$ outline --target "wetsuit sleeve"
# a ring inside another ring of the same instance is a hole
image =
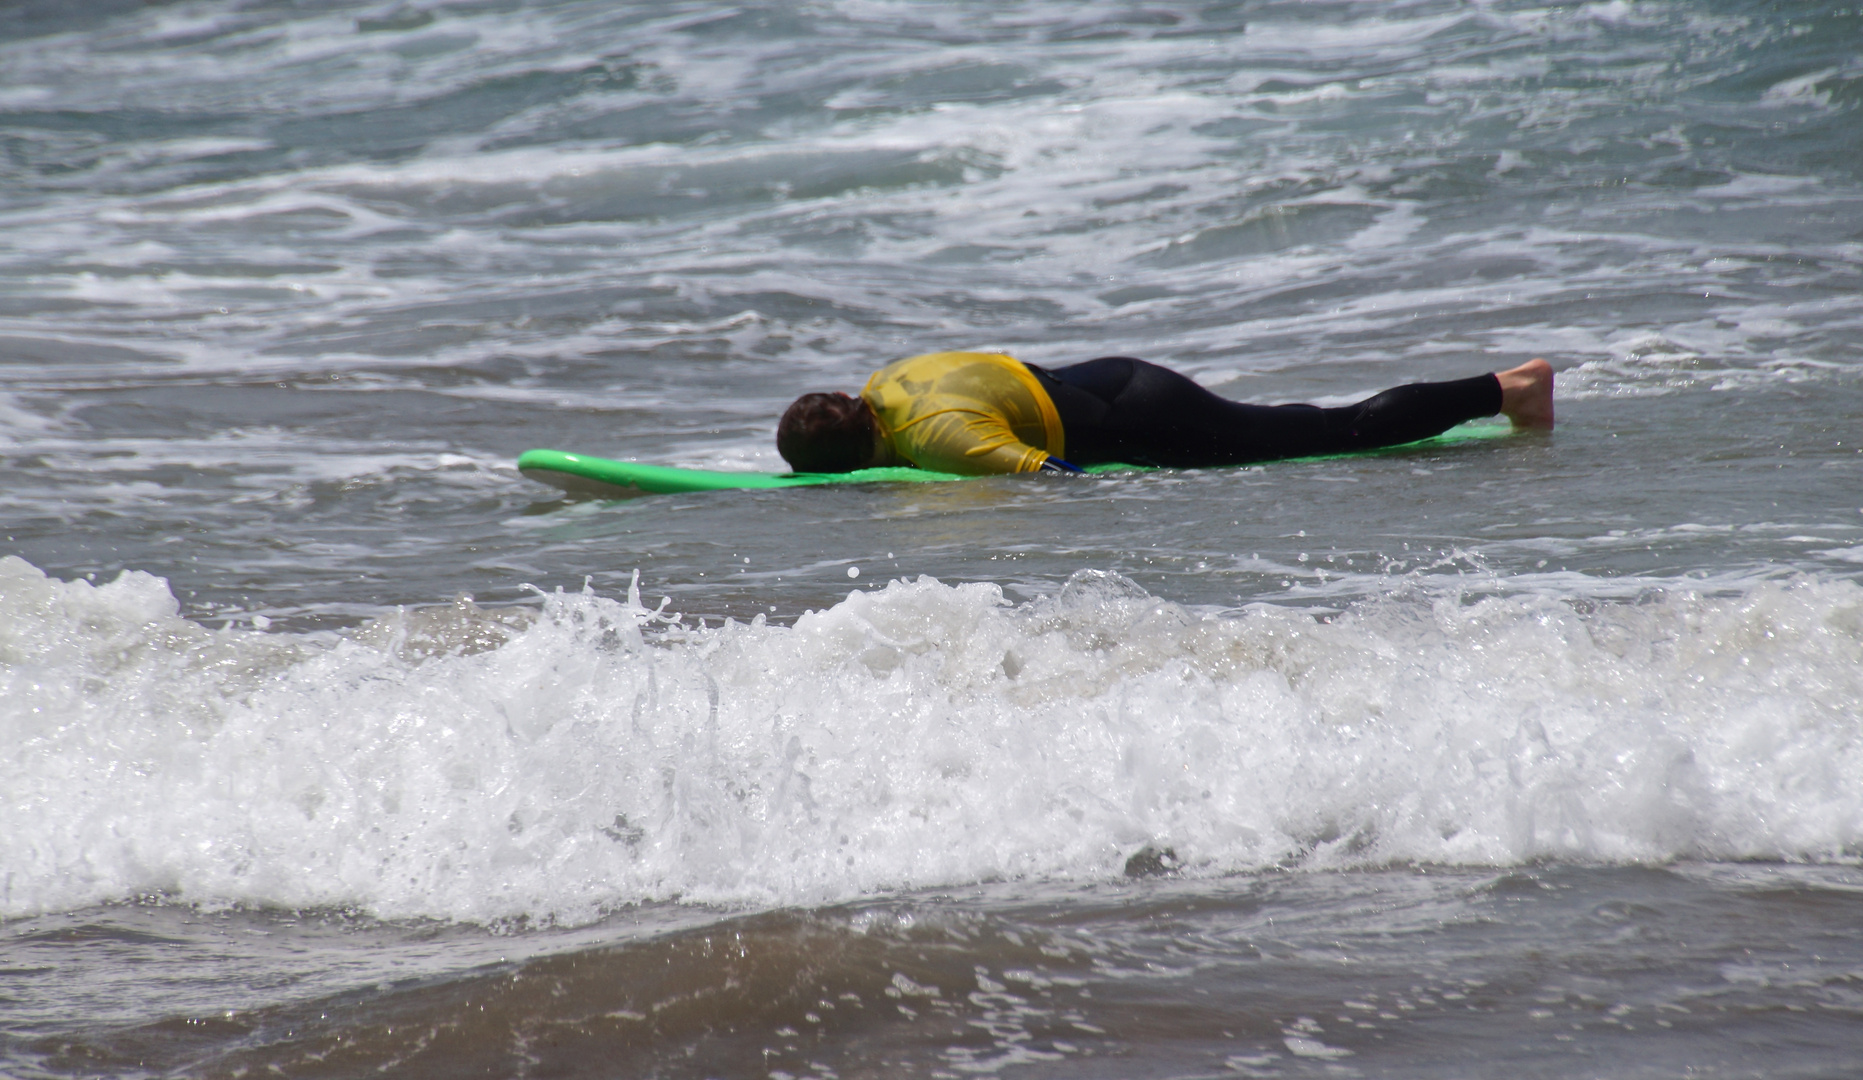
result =
[[[894,445],[920,468],[963,475],[984,475],[1037,471],[1049,454],[1019,440],[1000,416],[980,411],[952,409],[923,418],[896,434]]]

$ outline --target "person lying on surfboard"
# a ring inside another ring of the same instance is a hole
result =
[[[777,429],[778,451],[797,473],[839,473],[880,466],[904,466],[965,475],[1079,470],[1084,466],[1114,463],[1175,468],[1217,466],[1374,449],[1425,439],[1471,419],[1502,413],[1519,429],[1553,428],[1553,368],[1541,358],[1508,370],[1455,381],[1407,384],[1340,408],[1299,405],[1261,406],[1224,399],[1168,368],[1127,357],[1105,357],[1051,370],[993,353],[940,352],[900,360],[873,374],[858,398],[841,392],[804,394],[787,408]]]

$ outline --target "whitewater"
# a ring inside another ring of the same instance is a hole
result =
[[[161,580],[132,572],[105,586],[51,581],[17,558],[7,562],[5,723],[19,742],[4,775],[8,915],[35,914],[150,893],[296,908],[361,906],[382,916],[585,921],[626,905],[667,900],[736,905],[805,905],[893,890],[1003,879],[1104,880],[1146,843],[1180,852],[1193,875],[1416,862],[1504,866],[1556,859],[1595,862],[1846,858],[1863,839],[1855,710],[1863,689],[1863,593],[1851,582],[1763,587],[1733,600],[1684,595],[1579,614],[1562,602],[1458,597],[1368,604],[1331,621],[1268,604],[1225,618],[1156,599],[1121,576],[1083,570],[1052,597],[1011,606],[995,584],[897,580],[781,627],[754,620],[695,631],[674,615],[587,593],[547,595],[533,620],[488,617],[466,602],[438,617],[385,617],[360,634],[299,638],[240,629],[207,630],[183,618]]]

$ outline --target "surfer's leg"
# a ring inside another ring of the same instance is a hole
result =
[[[1353,405],[1330,409],[1307,405],[1260,406],[1223,399],[1180,374],[1133,358],[1110,357],[1040,374],[1062,416],[1068,459],[1078,464],[1117,462],[1175,467],[1223,465],[1378,448],[1427,438],[1463,422],[1503,410],[1507,398],[1498,376],[1490,374],[1452,382],[1411,384],[1389,390]],[[1535,397],[1527,365],[1508,373],[1524,414]],[[1548,368],[1545,395],[1550,409],[1550,372]]]
[[[1432,436],[1466,421],[1499,413],[1506,415],[1515,427],[1550,430],[1554,425],[1553,391],[1554,373],[1547,361],[1536,359],[1507,371],[1446,382],[1410,384],[1389,390],[1351,406],[1326,410],[1332,446],[1326,452],[1367,449],[1400,444]]]
[[[1131,357],[1104,357],[1053,370],[1034,368],[1060,414],[1065,435],[1066,458],[1076,464],[1125,463],[1166,467],[1191,467],[1240,463],[1320,451],[1307,448],[1320,445],[1325,435],[1322,411],[1309,406],[1261,407],[1221,398],[1177,372]]]
[[[1373,449],[1416,441],[1436,435],[1466,421],[1501,411],[1505,395],[1496,375],[1486,374],[1466,379],[1443,382],[1407,384],[1380,393],[1353,405],[1321,410],[1325,415],[1327,431],[1324,449],[1308,452],[1331,453]]]
[[[1226,464],[1284,456],[1257,442],[1264,437],[1276,444],[1303,437],[1297,431],[1304,417],[1256,415],[1263,409],[1219,397],[1177,372],[1131,357],[1103,357],[1051,371],[1035,369],[1059,412],[1065,434],[1066,458],[1076,464],[1124,463],[1168,467],[1191,467]]]

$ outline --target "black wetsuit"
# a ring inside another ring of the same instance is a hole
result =
[[[1468,420],[1497,413],[1503,400],[1499,383],[1492,373],[1448,382],[1410,384],[1387,390],[1353,405],[1329,408],[1301,404],[1273,406],[1246,404],[1217,396],[1182,374],[1130,357],[1104,357],[1052,370],[1028,365],[1050,396],[1061,418],[1067,461],[1077,466],[1112,463],[1174,467],[1216,466],[1379,448],[1430,437]]]

